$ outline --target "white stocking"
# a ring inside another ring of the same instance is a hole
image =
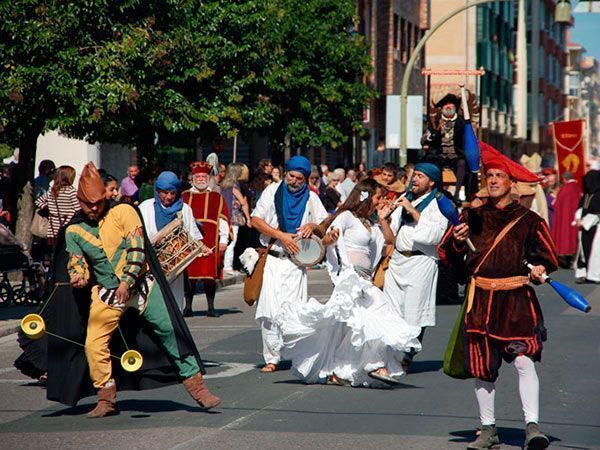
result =
[[[476,379],[475,382],[475,391],[479,407],[480,417],[482,425],[495,425],[495,408],[494,404],[495,400],[495,387],[494,383],[489,382]]]
[[[533,422],[537,423],[539,419],[539,380],[536,371],[534,362],[528,356],[519,356],[515,359],[514,364],[518,372],[519,378],[519,390],[526,424],[527,423]]]

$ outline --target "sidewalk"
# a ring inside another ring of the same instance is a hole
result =
[[[15,333],[20,325],[20,321],[25,315],[38,312],[38,307],[15,305],[10,305],[4,307],[0,306],[0,338]],[[243,283],[246,275],[239,273],[232,275],[227,275],[217,283],[220,288]]]

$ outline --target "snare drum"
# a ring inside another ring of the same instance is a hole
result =
[[[290,255],[290,259],[297,265],[301,267],[309,267],[319,263],[324,258],[325,249],[321,241],[318,237],[314,235],[308,238],[298,238],[297,243],[300,251],[294,255]]]
[[[201,256],[202,252],[205,247],[201,241],[193,240],[183,225],[182,219],[178,217],[163,228],[151,241],[157,255],[157,257],[168,281],[170,282],[177,278],[193,261],[196,257]]]

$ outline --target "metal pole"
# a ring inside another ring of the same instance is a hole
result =
[[[401,111],[400,150],[401,157],[406,153],[407,147],[407,135],[406,131],[407,125],[407,105],[408,87],[413,68],[417,58],[425,44],[434,33],[444,24],[449,20],[463,11],[469,8],[496,1],[513,1],[511,0],[475,0],[454,10],[444,16],[430,28],[417,44],[406,66],[403,76],[401,88]]]
[[[237,162],[237,135],[238,134],[234,135],[233,148],[233,158],[232,158],[234,163]]]
[[[485,85],[483,81],[483,77],[486,75],[481,75],[478,80],[479,84],[479,108],[478,131],[477,136],[478,134],[478,139],[482,139],[482,134],[483,112],[483,103],[484,89]]]
[[[430,113],[431,90],[431,75],[427,75],[426,80],[426,112],[427,122],[429,121]]]

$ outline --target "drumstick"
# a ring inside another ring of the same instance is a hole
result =
[[[208,251],[208,252],[203,249],[201,253],[202,257],[210,255],[215,250],[216,246],[213,247],[209,249],[209,248],[205,246],[205,247]]]

